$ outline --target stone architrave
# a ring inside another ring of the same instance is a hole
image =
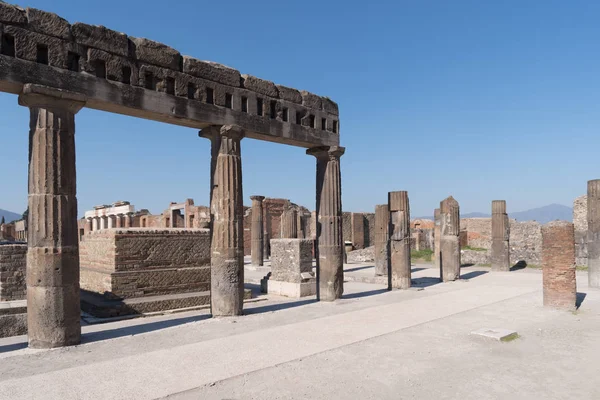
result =
[[[574,224],[566,221],[553,221],[541,227],[542,237],[542,259],[543,281],[543,300],[544,306],[570,311],[576,310],[576,297],[577,293],[576,286],[575,247],[574,240]]]
[[[344,247],[342,227],[342,207],[340,157],[344,154],[345,148],[337,146],[325,146],[308,149],[306,154],[316,156],[316,221],[317,261],[318,299],[325,301],[333,301],[341,297],[343,293],[343,261]]]
[[[588,180],[587,197],[587,216],[588,224],[587,239],[588,261],[588,281],[589,287],[600,288],[600,180]]]
[[[375,241],[374,245],[375,257],[375,276],[387,276],[389,268],[389,222],[390,218],[389,213],[389,207],[386,203],[382,205],[377,205],[375,209]]]
[[[441,277],[440,255],[441,247],[440,249],[441,239],[441,212],[439,208],[434,209],[434,267],[440,271],[440,275]]]
[[[460,269],[461,261],[459,235],[460,231],[460,214],[458,202],[451,196],[441,202],[440,206],[441,224],[440,247],[440,262],[441,278],[443,282],[454,281],[460,278]]]
[[[51,348],[79,344],[81,335],[80,314],[79,256],[77,217],[75,143],[75,115],[85,104],[86,99],[83,95],[35,85],[25,85],[19,97],[19,104],[30,108],[28,225],[29,229],[26,278],[27,282],[27,313],[29,346],[33,348]]]
[[[213,126],[201,131],[201,136],[210,138],[212,150],[211,169],[214,173],[211,180],[211,228],[212,232],[211,251],[211,312],[213,316],[229,316],[242,315],[243,309],[244,291],[243,202],[241,151],[241,140],[245,134],[239,126],[231,125],[225,125],[220,128]]]
[[[409,200],[407,191],[388,192],[388,202],[390,217],[389,233],[390,237],[389,251],[391,276],[391,287],[397,289],[407,289],[411,287],[411,254],[410,213]]]
[[[492,271],[510,271],[510,258],[509,235],[510,226],[509,225],[509,219],[506,210],[506,201],[502,200],[494,200],[492,203],[492,234],[491,257]]]
[[[280,217],[281,222],[280,227],[281,225],[281,239],[287,238],[289,239],[293,238],[297,238],[298,227],[297,222],[297,211],[288,207],[288,208],[284,210]]]
[[[264,266],[264,231],[263,227],[264,223],[263,212],[263,204],[264,196],[251,196],[252,203],[251,226],[251,255],[252,265],[259,266]]]

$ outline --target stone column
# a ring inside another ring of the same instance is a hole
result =
[[[281,238],[297,238],[297,211],[290,208],[286,208],[283,212],[281,216],[280,231],[281,229]]]
[[[100,219],[100,229],[104,230],[107,229],[108,229],[108,217],[106,216],[101,216]]]
[[[97,217],[93,217],[92,220],[92,230],[95,231],[99,230],[99,218]]]
[[[85,233],[91,232],[92,230],[92,218],[87,218],[86,221],[85,229]]]
[[[387,276],[389,267],[389,208],[387,204],[382,205],[376,205],[375,212],[375,241],[374,245],[375,257],[375,276]]]
[[[108,218],[108,229],[112,229],[116,227],[116,216],[114,215],[109,215]]]
[[[243,309],[244,282],[243,203],[241,154],[240,143],[244,135],[243,130],[238,126],[226,125],[219,128],[214,126],[202,131],[201,136],[211,138],[212,150],[211,169],[214,173],[211,180],[211,218],[212,222],[211,261],[211,312],[213,316],[225,316],[242,315]]]
[[[460,215],[458,202],[451,196],[441,202],[440,211],[441,222],[440,231],[440,268],[442,281],[453,281],[460,278],[460,262],[461,264],[459,235],[460,229]]]
[[[389,253],[391,269],[391,287],[398,289],[407,289],[411,287],[411,254],[410,215],[409,200],[407,191],[388,192],[388,204],[390,215],[390,223],[389,228],[390,238]]]
[[[434,249],[434,266],[436,269],[440,269],[440,253],[441,231],[441,213],[439,208],[434,209],[434,241],[433,245]],[[441,275],[441,269],[440,271],[440,277]]]
[[[575,259],[574,226],[572,223],[564,221],[553,221],[541,227],[542,237],[542,258],[543,280],[543,298],[544,306],[571,311],[575,310],[576,306],[576,274]]]
[[[30,108],[29,157],[28,238],[27,269],[26,273],[27,287],[27,317],[29,346],[33,348],[51,348],[79,344],[81,335],[80,316],[79,257],[77,218],[75,145],[75,115],[85,104],[85,96],[78,94],[35,85],[25,85],[19,99],[19,104]]]
[[[252,265],[259,266],[264,266],[264,231],[263,224],[264,226],[263,213],[263,204],[264,196],[251,196],[252,204],[251,236],[251,251]]]
[[[126,228],[130,228],[132,225],[132,215],[128,214],[127,213],[124,217],[124,227]]]
[[[123,214],[119,214],[115,216],[116,228],[122,228],[123,226]]]
[[[509,219],[506,210],[506,201],[502,200],[494,200],[492,203],[492,233],[491,262],[493,271],[510,271],[510,258],[509,235],[510,226],[509,225]]]
[[[318,290],[318,299],[325,301],[333,301],[341,297],[343,293],[343,261],[344,245],[342,231],[342,207],[340,157],[344,154],[345,148],[337,146],[328,147],[324,146],[306,150],[307,154],[315,156],[317,161],[316,194],[316,223]]]
[[[365,217],[363,213],[351,213],[351,223],[352,237],[351,239],[353,243],[355,249],[365,249]]]
[[[587,199],[587,211],[588,229],[587,238],[588,260],[588,281],[589,287],[600,288],[600,180],[588,180]]]

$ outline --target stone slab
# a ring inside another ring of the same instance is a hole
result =
[[[517,338],[518,334],[516,331],[508,329],[500,328],[482,328],[471,332],[471,335],[479,336],[500,341],[509,341]]]
[[[269,294],[282,296],[294,298],[298,298],[316,295],[316,280],[312,280],[308,282],[298,283],[286,282],[271,280],[267,280],[267,293]]]

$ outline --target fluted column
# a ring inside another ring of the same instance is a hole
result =
[[[224,316],[241,315],[243,310],[244,278],[243,219],[242,171],[240,142],[243,137],[243,130],[238,126],[227,125],[220,127],[211,127],[202,131],[201,136],[211,139],[212,149],[211,171],[215,171],[211,180],[211,218],[212,222],[211,261],[211,311],[213,316]]]
[[[106,216],[101,216],[100,219],[100,229],[104,230],[107,229],[108,229],[108,217]]]
[[[389,251],[391,270],[391,287],[398,289],[407,289],[411,287],[411,248],[410,243],[411,239],[410,230],[410,211],[408,193],[405,191],[398,191],[388,193],[388,202],[390,217],[390,224],[389,228],[390,240]]]
[[[492,240],[491,257],[492,271],[510,271],[510,258],[509,235],[510,226],[509,225],[509,219],[506,210],[506,201],[502,200],[494,200],[492,203]]]
[[[441,213],[439,208],[434,209],[434,266],[436,269],[440,269],[440,277],[441,275],[440,257],[441,229]]]
[[[92,230],[95,231],[99,230],[100,229],[99,218],[97,217],[93,217],[92,220]]]
[[[384,276],[388,276],[389,262],[389,206],[385,204],[383,205],[376,205],[375,212],[375,241],[374,245],[375,257],[375,275]]]
[[[297,238],[297,231],[298,233],[297,224],[297,211],[290,208],[286,208],[283,212],[280,218],[280,238]]]
[[[461,264],[459,235],[460,229],[460,215],[458,202],[451,196],[440,203],[441,220],[440,263],[441,278],[444,282],[456,280],[460,278],[460,262]]]
[[[343,259],[344,247],[342,231],[342,204],[340,158],[344,153],[345,148],[336,146],[330,147],[318,147],[307,150],[307,154],[315,156],[317,160],[317,175],[316,179],[317,185],[316,210],[317,228],[317,253],[318,291],[319,299],[325,301],[333,301],[343,295]]]
[[[25,85],[19,99],[19,104],[30,108],[28,225],[27,282],[27,313],[29,346],[33,348],[51,348],[78,344],[81,337],[79,279],[79,253],[77,227],[76,172],[75,153],[75,114],[85,105],[85,97],[79,94],[33,85]]]
[[[263,216],[263,204],[264,196],[251,196],[252,203],[251,238],[251,253],[252,265],[259,266],[264,266],[264,234],[263,223],[264,225]]]
[[[587,235],[588,261],[588,281],[589,287],[600,288],[600,180],[588,180],[587,197],[587,209],[588,231]]]

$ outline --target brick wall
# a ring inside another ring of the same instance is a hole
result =
[[[205,229],[162,229],[158,230],[138,228],[131,229],[117,229],[97,231],[85,236],[80,245],[81,287],[86,290],[101,293],[108,297],[126,298],[210,290],[210,231]]]
[[[555,221],[547,224],[542,227],[542,241],[543,291],[544,305],[550,307],[568,310],[574,310],[576,305],[576,278],[575,257],[574,234],[574,227],[573,223],[562,221]]]
[[[5,245],[0,245],[0,301],[8,301],[21,300],[26,298],[26,265],[27,245],[23,244],[7,244]]]

